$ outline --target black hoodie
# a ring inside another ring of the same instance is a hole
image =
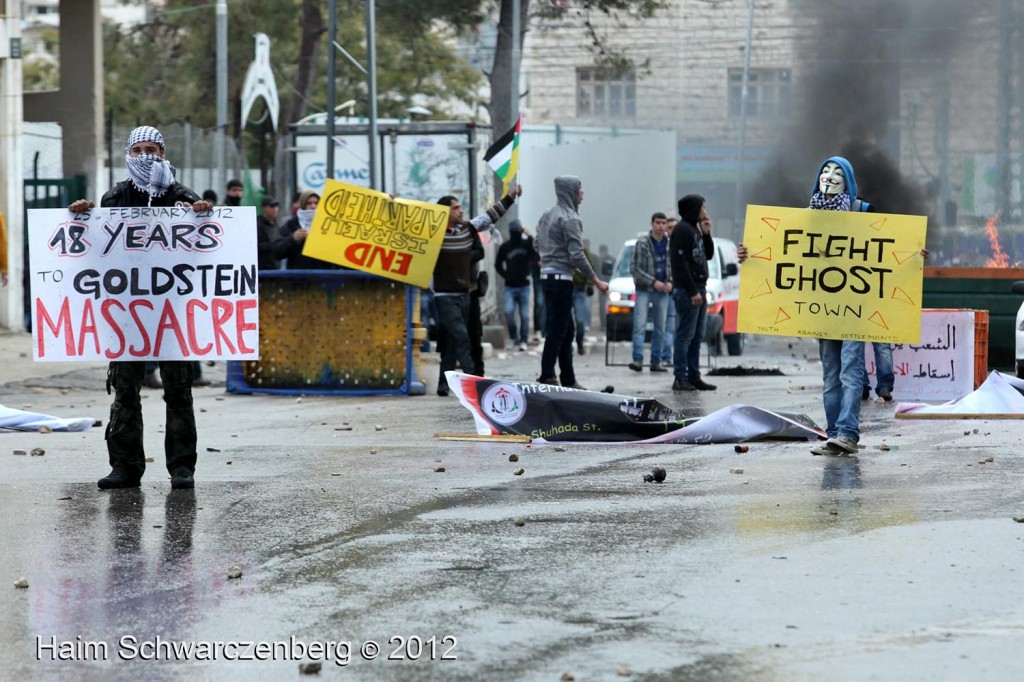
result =
[[[710,234],[703,234],[699,226],[700,212],[705,203],[704,197],[696,194],[689,194],[680,199],[678,203],[680,221],[671,236],[669,247],[674,289],[685,291],[691,297],[704,289],[709,275],[707,262],[714,254],[714,243]]]
[[[511,221],[509,228],[509,240],[503,243],[498,250],[495,263],[496,272],[504,279],[506,287],[523,287],[528,286],[532,265],[536,257],[532,239],[524,236],[520,222],[517,230],[516,224],[520,221]]]

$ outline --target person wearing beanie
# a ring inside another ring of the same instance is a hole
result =
[[[708,261],[714,254],[714,244],[711,235],[711,221],[708,215],[704,196],[690,193],[678,200],[679,221],[670,238],[669,247],[673,285],[672,294],[677,316],[677,325],[674,344],[674,379],[672,390],[679,391],[702,390],[715,390],[717,387],[702,380],[700,372],[700,347],[705,334],[707,304],[706,285],[709,276]]]
[[[165,159],[164,139],[158,129],[142,125],[131,132],[126,147],[125,163],[129,178],[118,183],[101,198],[101,207],[166,207],[188,205],[196,213],[210,210],[214,204],[201,198],[194,191],[175,181],[175,168]],[[140,393],[147,363],[138,361],[115,361],[110,363],[107,375],[107,388],[115,393],[105,434],[111,472],[97,482],[100,489],[138,488],[146,467],[143,433],[143,417]],[[171,476],[171,488],[190,489],[194,487],[194,473],[197,460],[197,434],[192,395],[193,369],[189,361],[159,361],[166,407],[165,448],[166,467]],[[96,205],[91,200],[79,199],[67,207],[74,213],[81,213]]]
[[[504,309],[509,338],[509,349],[518,346],[519,351],[526,351],[528,347],[529,328],[530,278],[532,264],[536,258],[532,237],[526,234],[520,220],[512,220],[509,224],[509,239],[500,246],[497,253],[495,265],[496,271],[504,280]]]

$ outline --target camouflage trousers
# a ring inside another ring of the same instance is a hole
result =
[[[145,455],[143,439],[143,416],[140,393],[145,371],[145,362],[111,362],[108,368],[106,387],[109,395],[113,389],[114,398],[105,435],[111,468],[122,468],[131,476],[141,477],[145,470]],[[160,361],[159,365],[164,392],[163,399],[166,405],[166,421],[164,442],[167,471],[173,475],[179,468],[194,472],[197,458],[197,434],[192,395],[193,370],[190,362],[178,361]]]

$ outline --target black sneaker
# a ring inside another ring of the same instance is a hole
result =
[[[436,392],[438,396],[442,397],[446,397],[449,395],[450,391],[449,387],[446,385],[439,385]]]
[[[194,489],[194,478],[191,471],[184,469],[179,469],[173,474],[171,481],[171,489]]]
[[[99,489],[109,489],[136,488],[140,487],[140,478],[132,476],[122,469],[115,467],[107,476],[98,480],[97,483]]]
[[[870,390],[869,386],[864,386],[862,390],[862,394],[861,397],[862,401],[867,400],[869,399],[870,395]]]
[[[628,366],[630,370],[637,372],[642,372],[643,368],[641,363],[637,362],[631,362]]]
[[[650,371],[654,373],[661,373],[669,371],[659,364],[652,364],[650,367]]]
[[[563,384],[564,387],[570,388],[578,390],[589,390],[577,382],[575,382],[571,384]]]
[[[718,388],[714,385],[707,383],[700,379],[699,379],[691,383],[697,390],[704,391],[713,391]]]
[[[684,379],[676,378],[672,385],[672,391],[693,391],[698,389],[688,381]]]
[[[537,383],[558,386],[560,385],[558,378],[553,376],[546,377],[542,376],[537,379]]]
[[[885,402],[893,402],[893,397],[890,389],[886,388],[877,388],[876,391],[877,396]]]

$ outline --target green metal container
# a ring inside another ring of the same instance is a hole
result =
[[[922,308],[937,308],[981,310],[989,310],[988,345],[988,369],[1014,372],[1015,336],[1015,325],[1016,315],[1022,301],[1020,296],[1009,291],[1013,281],[1024,280],[1024,269],[925,267]]]

